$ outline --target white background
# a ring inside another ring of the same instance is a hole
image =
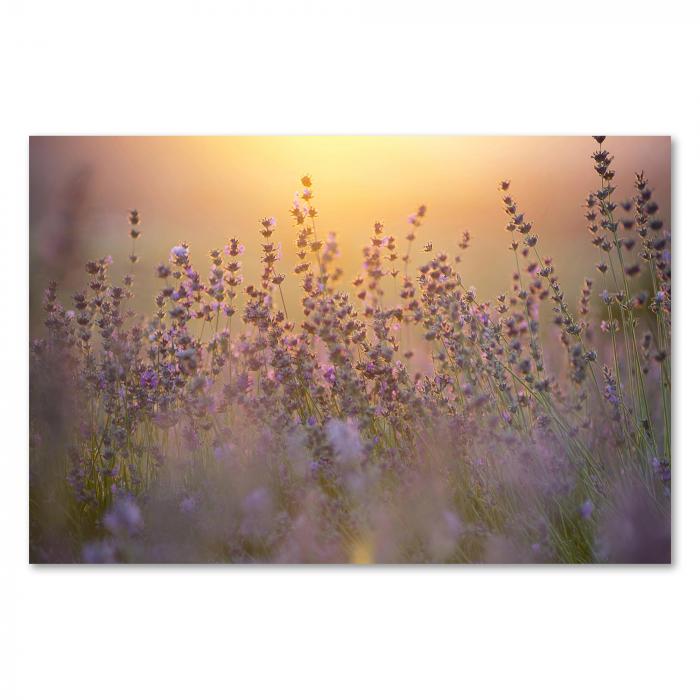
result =
[[[0,0],[0,173],[2,369],[0,472],[0,695],[4,698],[209,698],[213,697],[394,698],[700,698],[698,667],[699,586],[697,416],[699,209],[698,17],[691,2],[524,2],[369,1],[243,2],[7,2]],[[447,133],[488,134],[672,134],[674,141],[675,365],[674,566],[665,568],[231,568],[41,568],[27,565],[27,138],[29,134]]]

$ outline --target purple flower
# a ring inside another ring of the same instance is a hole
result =
[[[579,508],[579,512],[582,518],[586,519],[590,518],[591,515],[594,509],[594,505],[590,500],[586,500]]]
[[[342,464],[346,464],[357,463],[362,459],[364,451],[362,439],[356,423],[350,419],[343,421],[333,418],[326,423],[325,430],[328,439],[332,447],[337,460]]]
[[[259,487],[248,493],[242,504],[243,512],[243,516],[240,528],[241,532],[244,536],[257,538],[266,536],[272,524],[274,516],[274,503],[267,489],[263,487]]]
[[[141,373],[140,379],[140,383],[141,387],[145,388],[149,388],[153,390],[157,389],[158,383],[158,376],[156,372],[152,369],[148,369]]]
[[[126,535],[131,536],[136,534],[143,528],[143,522],[140,510],[135,500],[130,496],[125,496],[115,501],[115,502],[104,518],[104,526],[114,535]]]
[[[335,384],[336,378],[335,368],[333,365],[326,366],[323,371],[323,375],[327,382],[332,385]]]
[[[196,504],[196,500],[191,496],[187,496],[182,499],[180,503],[179,508],[181,512],[187,514],[191,513],[195,510]]]
[[[652,458],[652,467],[655,473],[662,482],[667,482],[671,480],[671,473],[670,464],[668,460],[664,459]]]
[[[90,564],[109,564],[117,562],[116,553],[117,555],[115,544],[109,540],[100,540],[102,541],[91,542],[84,545],[82,552],[83,562]]]

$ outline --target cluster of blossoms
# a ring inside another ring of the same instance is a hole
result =
[[[209,272],[202,277],[193,267],[189,243],[176,244],[155,271],[160,286],[152,315],[142,320],[129,308],[134,286],[131,274],[117,286],[109,280],[110,257],[87,263],[88,284],[65,309],[53,284],[44,299],[47,335],[32,344],[32,517],[36,557],[96,561],[556,561],[626,560],[632,551],[604,529],[616,527],[618,504],[640,519],[668,508],[670,475],[670,234],[663,229],[645,175],[637,175],[635,199],[621,206],[633,218],[616,221],[611,154],[597,148],[593,164],[602,186],[586,200],[586,220],[601,257],[602,290],[586,277],[578,311],[567,302],[552,260],[539,252],[540,237],[514,199],[509,180],[499,183],[515,265],[511,287],[491,303],[464,285],[455,259],[424,240],[416,273],[409,272],[413,247],[427,214],[423,205],[410,217],[405,254],[380,221],[369,232],[361,273],[343,291],[337,236],[320,237],[311,178],[305,175],[291,209],[300,293],[298,308],[286,305],[274,217],[261,220],[262,271],[257,282],[244,283],[240,259],[244,249],[237,237],[211,252]],[[57,541],[44,516],[59,492],[66,500],[65,538]],[[539,306],[545,300],[563,346],[563,365],[544,334]],[[64,473],[57,484],[45,476],[57,453]],[[618,236],[619,223],[624,231],[636,229],[642,251]],[[131,240],[139,238],[139,213],[129,212]],[[637,497],[634,508],[618,495],[625,483]],[[456,244],[467,251],[472,235],[464,230]],[[602,313],[599,336],[590,319]],[[649,290],[631,284],[648,278]]]

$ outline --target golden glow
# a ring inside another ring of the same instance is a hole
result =
[[[363,565],[375,563],[374,546],[372,541],[368,539],[364,539],[359,541],[354,542],[352,546],[350,558],[351,563]]]
[[[493,296],[507,287],[512,264],[497,185],[505,177],[512,181],[511,192],[539,232],[542,252],[555,256],[561,276],[578,284],[583,274],[591,274],[594,255],[580,205],[589,191],[599,186],[589,157],[595,145],[590,137],[330,136],[255,136],[241,137],[33,137],[30,146],[30,176],[32,180],[32,237],[45,235],[45,219],[61,204],[61,187],[79,167],[88,166],[91,174],[81,226],[92,254],[113,254],[116,271],[123,271],[130,246],[127,238],[126,210],[138,207],[143,219],[143,235],[138,244],[143,266],[149,270],[166,256],[170,247],[183,239],[191,244],[194,263],[205,265],[207,251],[235,235],[247,246],[243,272],[249,279],[259,273],[258,222],[264,215],[277,217],[277,238],[283,245],[282,271],[288,272],[293,264],[293,227],[288,212],[302,174],[312,175],[320,233],[337,232],[346,283],[355,275],[361,262],[361,247],[366,244],[376,219],[385,223],[385,233],[397,236],[402,251],[408,216],[421,204],[427,204],[427,216],[417,244],[432,240],[434,249],[457,253],[460,232],[468,227],[473,239],[460,268],[466,283],[475,285],[483,296]],[[605,145],[614,155],[619,195],[631,195],[634,170],[648,171],[665,221],[669,220],[670,192],[670,139],[662,137],[610,137]]]

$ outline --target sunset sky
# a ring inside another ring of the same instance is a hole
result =
[[[246,246],[243,274],[249,279],[260,272],[258,222],[264,216],[276,216],[283,253],[281,268],[287,271],[294,262],[292,223],[288,212],[302,174],[312,175],[320,232],[336,231],[341,249],[341,262],[347,283],[359,271],[361,247],[367,243],[375,221],[383,221],[386,233],[397,236],[402,251],[408,216],[424,203],[428,212],[417,243],[432,241],[435,249],[456,253],[460,231],[469,228],[473,242],[461,265],[465,282],[476,286],[481,297],[491,298],[507,288],[512,262],[497,183],[510,178],[512,194],[540,234],[540,252],[554,256],[563,280],[578,287],[583,276],[593,274],[594,252],[581,207],[586,194],[599,185],[590,156],[596,143],[589,137],[337,136],[255,136],[251,137],[31,137],[30,142],[30,240],[32,248],[32,288],[44,287],[43,274],[57,275],[56,265],[78,267],[77,258],[112,254],[117,273],[127,270],[129,249],[127,213],[131,207],[141,211],[143,236],[138,242],[144,288],[156,290],[151,268],[166,259],[170,247],[184,240],[190,244],[194,263],[204,266],[208,250],[236,235]],[[670,225],[670,139],[666,137],[609,137],[604,145],[614,156],[618,200],[631,195],[635,170],[647,171],[665,222]],[[57,237],[74,241],[74,257],[64,264],[52,241]]]

